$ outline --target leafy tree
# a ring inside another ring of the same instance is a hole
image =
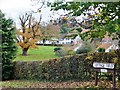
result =
[[[111,39],[117,39],[118,41],[119,48],[120,48],[120,1],[116,2],[55,2],[48,5],[53,9],[50,10],[54,10],[56,11],[60,9],[67,10],[69,14],[76,17],[80,16],[84,16],[83,17],[81,22],[78,18],[77,24],[78,23],[80,27],[87,29],[89,29],[88,31],[81,34],[80,35],[83,40],[90,40],[92,41],[96,39],[101,40],[107,35],[111,37],[113,38]],[[119,53],[120,49],[117,50],[115,51],[118,56],[118,59],[120,55]],[[119,65],[118,66],[119,68]]]
[[[13,69],[12,65],[13,67],[12,61],[15,57],[17,49],[16,42],[16,38],[15,34],[16,36],[15,30],[16,30],[14,26],[13,25],[13,21],[10,19],[6,19],[3,13],[0,11],[0,30],[1,42],[2,44],[0,45],[2,58],[2,62],[0,63],[2,66],[2,80],[4,80],[11,79],[13,76]]]
[[[69,28],[66,26],[62,25],[60,29],[61,34],[68,34],[69,32]]]
[[[40,26],[41,16],[39,20],[40,21],[36,21],[34,17],[33,18],[32,14],[25,13],[25,14],[19,17],[19,18],[21,25],[21,29],[19,30],[17,30],[17,37],[19,46],[21,47],[23,52],[22,55],[25,56],[26,56],[29,48],[37,48],[36,42],[39,40],[40,40],[40,36],[42,36],[41,29],[40,31]]]
[[[60,36],[60,31],[59,26],[55,25],[54,25],[51,23],[50,23],[45,26],[41,26],[42,28],[41,29],[43,36],[44,39],[48,40],[52,38],[59,38]]]
[[[119,41],[119,45],[120,47],[120,40],[119,40],[120,36],[120,17],[119,19],[120,13],[119,14],[120,10],[120,2],[56,2],[49,4],[51,6],[52,10],[55,10],[56,11],[60,9],[67,10],[69,15],[70,13],[73,16],[78,16],[83,15],[84,17],[82,22],[78,22],[79,25],[83,28],[91,29],[89,31],[81,34],[82,39],[91,39],[91,41],[97,38],[103,39],[106,34],[110,36],[114,39],[118,39]]]
[[[83,45],[80,47],[79,48],[76,52],[78,54],[86,53],[94,51],[94,47],[90,42],[86,41],[84,41]]]

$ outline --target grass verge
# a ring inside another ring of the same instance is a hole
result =
[[[1,84],[0,88],[2,85],[2,88],[79,88],[77,89],[86,88],[83,90],[89,90],[87,89],[92,90],[96,90],[96,89],[98,90],[97,88],[102,88],[100,89],[99,90],[103,90],[103,89],[104,88],[108,88],[108,89],[104,89],[105,90],[106,90],[110,89],[111,87],[111,89],[112,90],[112,88],[113,87],[111,82],[109,81],[101,81],[97,84],[99,85],[97,86],[94,85],[95,81],[78,82],[73,81],[59,82],[43,82],[31,80],[13,80],[9,81],[6,81],[0,82],[0,86]],[[117,82],[116,84],[117,88],[120,88],[120,82]]]
[[[38,49],[29,49],[28,52],[28,56],[24,56],[20,55],[22,54],[22,50],[19,46],[16,58],[14,59],[15,61],[20,60],[47,60],[53,58],[57,58],[59,57],[55,55],[54,50],[55,46],[39,46]]]

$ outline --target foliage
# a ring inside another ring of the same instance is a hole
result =
[[[50,22],[49,24],[42,26],[41,24],[41,31],[43,36],[42,39],[47,40],[51,40],[53,38],[60,38],[61,37],[60,32],[59,26],[51,24]]]
[[[60,29],[60,33],[64,34],[68,34],[70,30],[69,29],[67,26],[63,25],[62,25]]]
[[[66,55],[67,53],[61,48],[54,48],[54,51],[57,56],[61,57]]]
[[[105,52],[105,48],[100,48],[99,47],[98,52]]]
[[[89,63],[97,62],[108,63],[115,63],[116,64],[117,74],[119,81],[120,79],[119,80],[120,75],[120,71],[119,73],[120,69],[120,54],[119,56],[120,52],[120,49],[117,50],[113,51],[115,52],[103,52],[88,54],[88,57],[87,55],[86,60],[91,61]],[[108,76],[108,78],[109,78],[109,77]]]
[[[61,48],[54,48],[54,52],[55,52],[59,50],[61,50]]]
[[[88,57],[92,57],[92,59],[88,59],[86,56],[87,59],[85,60],[91,60],[93,63],[95,61],[96,62],[109,63],[114,63],[113,59],[116,58],[118,59],[117,64],[119,64],[120,63],[119,60],[120,60],[118,54],[119,53],[111,52],[97,52],[95,53],[90,53],[89,52]]]
[[[21,47],[23,51],[22,55],[25,56],[27,56],[28,49],[31,48],[37,48],[36,44],[35,44],[39,39],[40,41],[40,36],[42,36],[42,34],[40,30],[40,23],[41,17],[39,21],[36,21],[34,17],[33,18],[32,14],[25,13],[25,15],[21,15],[19,18],[21,25],[21,29],[19,30],[17,30],[17,38],[19,46]]]
[[[94,50],[92,44],[91,44],[88,42],[84,42],[84,44],[80,47],[78,48],[80,49],[77,49],[76,53],[79,54],[91,52]]]
[[[30,62],[24,61],[18,61],[14,62],[15,66],[15,75],[17,79],[31,79],[44,80],[57,81],[61,81],[75,79],[81,80],[84,77],[81,77],[81,75],[85,75],[80,73],[84,71],[82,71],[84,67],[82,69],[83,62],[81,59],[80,62],[78,58],[81,57],[82,60],[83,58],[84,60],[85,56],[75,56],[73,57],[66,57],[58,59],[52,59],[48,61],[43,62],[41,61],[34,61]],[[77,74],[78,72],[79,70],[79,75]],[[75,61],[72,59],[75,58]]]
[[[48,5],[52,8],[52,10],[56,11],[60,9],[66,10],[68,11],[68,15],[77,16],[78,16],[82,15],[83,17],[83,21],[78,20],[78,22],[79,26],[86,29],[90,29],[89,31],[84,33],[80,34],[83,40],[84,39],[91,40],[91,41],[95,39],[96,38],[101,38],[99,39],[105,38],[103,37],[107,34],[108,36],[112,36],[113,39],[118,39],[119,41],[119,42],[118,44],[120,45],[120,40],[119,39],[120,37],[120,17],[119,19],[120,13],[119,13],[120,11],[120,1],[118,2],[55,2]]]
[[[55,48],[54,51],[57,56],[62,57],[67,55],[67,52],[64,50],[60,48]],[[55,51],[55,49],[56,49],[56,50]]]
[[[67,55],[74,55],[76,53],[72,50],[68,50],[67,53],[68,51]]]
[[[17,48],[16,43],[15,31],[15,27],[13,25],[13,21],[10,19],[6,19],[3,13],[0,11],[0,36],[2,40],[0,41],[1,43],[0,48],[1,48],[0,50],[2,50],[1,52],[2,60],[0,64],[2,65],[2,80],[5,80],[13,78],[13,73],[12,69],[13,69],[12,61],[15,57]]]
[[[63,45],[63,48],[55,48],[54,51],[56,55],[60,57],[70,55],[74,55],[75,53],[72,49],[70,45]]]
[[[76,54],[81,54],[90,52],[89,51],[89,49],[87,48],[79,48],[78,50],[77,48]]]
[[[14,62],[15,68],[15,75],[16,79],[35,79],[40,80],[57,81],[74,80],[82,81],[87,80],[94,80],[94,76],[95,74],[93,70],[93,62],[99,62],[110,63],[114,63],[113,58],[117,58],[118,60],[116,64],[117,68],[118,71],[117,70],[117,76],[120,75],[120,68],[120,60],[118,56],[118,54],[112,52],[110,53],[95,53],[79,55],[69,56],[64,57],[56,59],[51,59],[48,61],[30,61],[32,62],[24,61],[16,61]]]

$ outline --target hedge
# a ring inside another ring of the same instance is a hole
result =
[[[83,81],[84,80],[93,80],[94,78],[95,72],[93,70],[93,65],[92,67],[93,62],[103,62],[116,63],[117,67],[118,68],[120,72],[120,58],[116,53],[110,52],[112,53],[95,53],[89,54],[77,55],[69,56],[57,59],[52,59],[48,61],[16,61],[15,60],[14,65],[15,79],[30,79],[43,80],[56,81],[73,80]],[[117,74],[120,75],[120,73]]]
[[[85,59],[86,55],[77,55],[73,56],[65,57],[57,59],[52,59],[48,61],[15,61],[14,64],[15,79],[33,79],[42,80],[57,81],[72,80],[70,79],[79,80],[84,80],[84,78],[89,79],[89,78],[91,74],[88,74],[89,72],[92,73],[89,71],[88,73],[88,69],[86,68],[90,67],[91,69],[91,66],[84,67],[86,66],[86,64]]]

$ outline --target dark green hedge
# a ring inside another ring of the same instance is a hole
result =
[[[86,60],[89,61],[90,64],[94,63],[92,62],[97,62],[110,63],[115,63],[118,70],[120,67],[120,50],[118,50],[114,52],[108,52],[96,53],[92,53],[87,55]]]
[[[57,59],[52,59],[48,61],[16,61],[14,62],[15,78],[18,79],[33,79],[42,80],[57,81],[72,80],[76,80],[80,81],[85,80],[93,80],[94,78],[95,72],[93,70],[93,65],[92,67],[93,62],[97,61],[98,62],[114,62],[116,60],[118,61],[114,63],[116,63],[118,67],[120,67],[120,60],[117,54],[116,54],[112,52],[110,53],[95,53],[91,54],[77,55],[65,57]],[[117,69],[119,69],[120,71],[120,68]]]
[[[85,80],[89,79],[89,78],[91,74],[88,73],[91,73],[88,68],[92,68],[92,67],[88,65],[85,59],[86,55],[74,55],[76,56],[72,56],[56,59],[52,59],[48,61],[16,61],[14,62],[15,78],[18,79],[32,79],[43,80],[56,81],[73,80]]]

